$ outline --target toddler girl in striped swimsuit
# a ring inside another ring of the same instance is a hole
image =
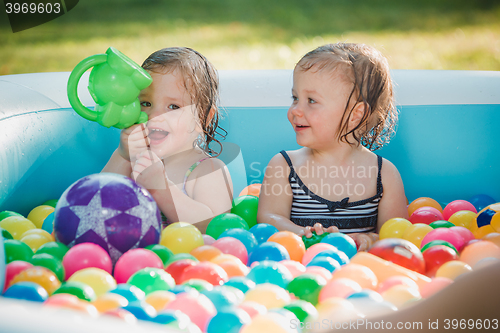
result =
[[[313,230],[320,234],[326,231],[347,233],[355,240],[360,250],[366,250],[374,240],[378,239],[377,232],[385,221],[394,217],[407,218],[406,200],[403,184],[398,171],[391,162],[372,152],[386,144],[394,133],[397,120],[397,111],[394,105],[393,88],[387,61],[378,50],[362,44],[338,43],[322,46],[308,53],[298,62],[293,72],[292,104],[288,111],[287,116],[296,134],[297,143],[304,148],[293,151],[282,151],[273,157],[267,167],[259,199],[258,222],[272,224],[280,230],[288,230],[311,237]]]
[[[216,158],[217,154],[209,147],[215,143],[222,147],[216,136],[221,129],[218,125],[218,77],[214,67],[204,56],[192,49],[183,47],[173,47],[156,51],[145,60],[142,67],[148,71],[153,79],[152,84],[140,93],[141,110],[148,114],[149,119],[146,125],[142,124],[134,125],[122,131],[118,149],[114,152],[103,171],[119,173],[131,177],[149,190],[165,217],[164,225],[179,221],[191,223],[204,232],[210,220],[215,216],[230,210],[232,199],[232,185],[230,176],[224,163]]]

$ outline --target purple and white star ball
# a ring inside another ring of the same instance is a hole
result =
[[[56,206],[54,220],[54,233],[56,241],[63,243],[70,247],[80,243],[89,242],[97,244],[107,250],[114,264],[122,254],[131,249],[145,247],[159,242],[161,231],[161,215],[156,203],[148,191],[128,177],[111,173],[100,173],[83,177],[74,183],[63,193]]]

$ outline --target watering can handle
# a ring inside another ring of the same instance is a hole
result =
[[[96,121],[98,117],[98,112],[90,110],[82,104],[79,98],[77,89],[81,76],[90,68],[103,63],[107,61],[107,54],[97,54],[84,59],[74,68],[70,75],[68,80],[67,91],[69,101],[74,110],[81,116],[87,120]]]

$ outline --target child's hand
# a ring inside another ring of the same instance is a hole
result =
[[[379,239],[379,235],[376,233],[354,233],[352,234],[348,234],[355,242],[359,251],[366,251]]]
[[[166,189],[167,187],[168,180],[166,177],[163,163],[157,155],[153,152],[149,150],[145,150],[136,156],[136,160],[133,167],[132,173],[132,177],[137,183],[141,185],[147,189]]]
[[[312,230],[313,232],[314,230],[317,235],[322,235],[324,232],[333,233],[339,232],[339,229],[335,226],[331,226],[327,228],[324,228],[320,223],[316,223],[313,227],[308,226],[303,229],[303,232],[299,232],[299,236],[305,235],[308,239],[309,238],[313,236]]]
[[[120,143],[118,149],[119,154],[126,160],[134,162],[136,156],[141,152],[145,151],[149,144],[149,140],[147,136],[147,130],[144,124],[137,124],[121,131],[120,139]]]

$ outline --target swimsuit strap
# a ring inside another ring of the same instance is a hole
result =
[[[183,187],[182,189],[185,194],[187,195],[186,188],[186,183],[189,176],[192,172],[199,164],[205,160],[211,158],[209,157],[205,157],[198,161],[193,164],[186,172],[185,177],[184,175]]]
[[[293,166],[290,158],[286,152],[284,151],[286,150],[282,150],[281,152],[280,150],[280,154],[282,154],[282,155],[286,161],[290,168],[293,168]]]

